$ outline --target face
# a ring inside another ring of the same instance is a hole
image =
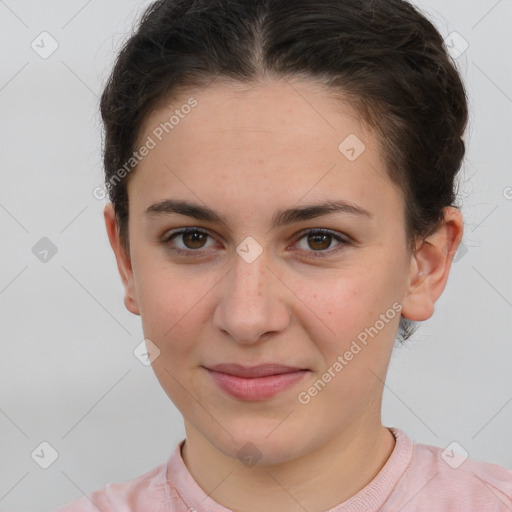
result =
[[[182,414],[187,424],[227,456],[237,457],[237,451],[249,441],[257,446],[266,462],[278,462],[300,456],[322,445],[326,440],[380,420],[380,402],[384,377],[412,276],[417,269],[406,246],[403,194],[388,179],[376,136],[364,127],[348,104],[328,96],[321,86],[311,82],[275,82],[258,86],[218,84],[185,95],[150,113],[142,127],[139,143],[152,146],[128,181],[130,255],[124,264],[125,302],[131,312],[141,315],[144,334],[161,352],[152,364],[161,385]],[[243,381],[207,370],[224,362],[250,366],[272,363],[304,370],[241,388]],[[179,113],[168,134],[161,127],[178,109]],[[176,209],[170,201],[186,202],[197,207]],[[338,203],[338,211],[309,207]],[[268,390],[278,384],[278,393]]]

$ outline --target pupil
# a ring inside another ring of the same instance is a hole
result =
[[[202,246],[201,243],[201,238],[204,238],[205,235],[201,233],[195,232],[191,233],[187,233],[185,236],[192,240],[192,248],[197,248]],[[195,242],[199,242],[199,246],[193,244],[197,243]],[[186,245],[191,245],[187,243],[186,243]]]
[[[325,245],[325,241],[328,240],[331,235],[327,234],[314,234],[316,235],[311,235],[309,239],[310,241],[313,240],[313,244],[312,248],[315,249],[314,244],[318,242],[318,243],[322,244],[322,240],[324,242],[324,246],[322,247],[317,247],[316,249],[320,250],[321,249],[325,249],[329,247],[330,243],[327,243],[327,245]]]

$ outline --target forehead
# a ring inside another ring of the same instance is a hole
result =
[[[146,118],[141,129],[141,136],[158,131],[159,125],[163,130],[164,138],[177,140],[190,139],[191,130],[200,137],[203,144],[211,143],[218,145],[220,141],[234,145],[238,143],[251,145],[252,140],[272,140],[280,147],[287,143],[296,148],[303,148],[300,142],[321,139],[326,143],[333,142],[337,148],[336,140],[347,130],[357,132],[361,138],[372,137],[368,129],[363,126],[357,113],[351,108],[350,103],[334,98],[323,85],[312,81],[280,79],[266,83],[248,84],[233,81],[221,82],[216,81],[207,87],[182,91],[170,100],[161,102]],[[164,124],[170,120],[173,125],[171,129]],[[192,109],[187,106],[192,102],[196,103]],[[173,113],[177,114],[172,121]],[[164,136],[172,133],[172,137]]]
[[[232,200],[241,197],[253,207],[268,207],[269,201],[277,205],[302,200],[332,199],[335,195],[367,206],[378,205],[388,194],[395,200],[400,193],[389,180],[376,136],[364,125],[350,105],[330,95],[322,85],[311,82],[281,80],[259,85],[216,83],[201,90],[191,89],[160,105],[148,115],[140,131],[139,146],[151,138],[154,147],[139,164],[133,176],[133,192],[142,202],[157,201],[172,193],[192,198],[194,191],[199,198],[204,197],[210,202]]]

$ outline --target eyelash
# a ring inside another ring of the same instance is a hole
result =
[[[305,251],[312,254],[310,255],[316,258],[318,257],[323,258],[337,252],[342,249],[344,245],[349,245],[349,240],[338,235],[334,232],[330,230],[317,228],[304,231],[300,234],[295,243],[298,242],[308,235],[330,235],[339,242],[338,248],[319,251]],[[192,233],[198,233],[203,234],[212,238],[208,232],[198,228],[184,228],[171,232],[162,239],[162,244],[171,252],[180,256],[191,257],[195,257],[202,250],[192,250],[194,249],[185,250],[173,247],[170,246],[169,242],[173,239],[181,235]]]

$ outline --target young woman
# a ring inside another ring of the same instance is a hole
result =
[[[125,289],[125,306],[141,317],[149,359],[164,390],[183,415],[187,437],[176,446],[168,462],[130,482],[111,484],[62,508],[58,512],[85,511],[280,511],[512,511],[512,472],[500,466],[467,459],[450,450],[413,443],[404,431],[381,424],[381,399],[390,356],[396,337],[407,338],[417,321],[428,320],[447,282],[451,263],[463,235],[463,221],[455,200],[454,182],[464,154],[463,135],[467,119],[466,92],[435,27],[408,2],[394,0],[161,0],[148,7],[136,32],[123,47],[102,96],[101,111],[105,127],[104,161],[110,202],[105,209],[105,223]]]

